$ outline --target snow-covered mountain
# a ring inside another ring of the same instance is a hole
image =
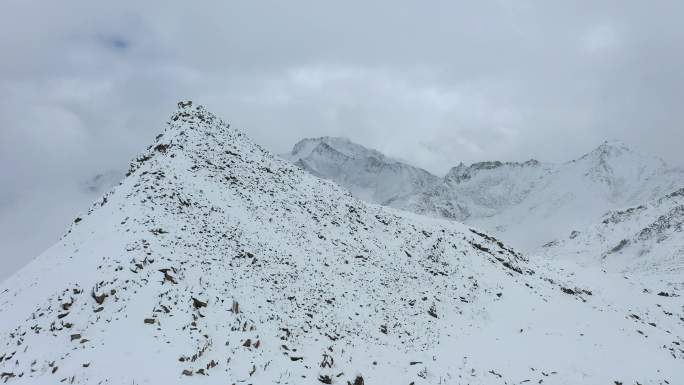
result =
[[[605,142],[586,155],[563,164],[546,164],[533,159],[522,163],[493,161],[476,163],[469,166],[461,164],[453,168],[442,179],[434,176],[425,184],[392,182],[392,186],[402,186],[391,190],[394,196],[384,195],[384,204],[421,214],[458,220],[489,230],[524,250],[531,250],[554,239],[564,237],[574,229],[586,227],[598,220],[606,211],[639,204],[663,195],[684,185],[684,170],[669,167],[660,159],[641,155],[619,142]],[[359,173],[357,168],[336,167],[340,162],[337,158],[321,153],[316,164],[325,164],[326,168],[317,168],[315,174],[336,181],[354,193],[369,186],[383,186],[383,181],[374,174],[366,175],[367,179],[376,177],[375,182],[366,180],[361,185],[352,177]],[[361,198],[368,199],[364,194],[355,194]],[[375,150],[365,150],[376,155]]]
[[[542,253],[555,259],[566,257],[586,263],[593,263],[600,259],[601,263],[613,270],[651,273],[664,277],[671,273],[679,273],[684,271],[684,187],[662,197],[644,204],[619,210],[610,211],[603,215],[600,222],[581,230],[572,231],[566,238],[553,241],[544,246]]]
[[[533,249],[554,239],[565,237],[573,230],[586,227],[597,221],[607,211],[641,204],[649,200],[654,199],[684,186],[684,170],[671,168],[658,158],[644,156],[619,143],[607,142],[578,159],[553,167],[551,172],[543,175],[536,188],[529,193],[522,202],[507,209],[499,215],[487,218],[475,218],[471,223],[493,231],[508,241],[527,250]]]
[[[522,203],[546,177],[553,172],[553,167],[532,159],[523,163],[513,162],[481,162],[466,166],[462,163],[450,170],[443,179],[441,183],[431,188],[405,193],[389,201],[389,205],[422,214],[440,217],[444,217],[461,221],[467,221],[495,216],[518,204]]]
[[[368,149],[344,138],[322,137],[302,140],[296,144],[290,154],[282,156],[315,175],[329,179],[334,181],[350,190],[355,196],[373,203],[386,204],[388,200],[409,191],[415,191],[425,189],[437,185],[441,179],[424,170],[386,156],[375,150]]]
[[[126,178],[74,222],[62,240],[0,285],[0,380],[20,384],[84,383],[91,384],[197,383],[210,384],[500,384],[523,383],[580,384],[674,384],[684,382],[684,311],[678,298],[683,288],[657,281],[626,280],[622,275],[601,274],[601,285],[591,286],[598,279],[583,275],[567,278],[567,272],[546,264],[534,263],[491,236],[453,221],[421,216],[359,201],[335,184],[316,177],[271,154],[204,109],[186,102],[173,114],[165,131],[133,162]]]

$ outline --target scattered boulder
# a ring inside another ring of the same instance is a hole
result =
[[[576,294],[576,292],[572,289],[564,287],[561,287],[561,291],[564,293],[572,295]]]
[[[91,292],[91,295],[98,305],[102,305],[104,302],[107,295],[106,293],[98,294],[96,292],[94,287]]]
[[[427,313],[431,316],[435,318],[439,318],[437,314],[436,304],[435,306],[434,302],[430,307]]]
[[[204,307],[207,307],[207,302],[202,301],[194,297],[192,297],[193,307],[197,309]]]

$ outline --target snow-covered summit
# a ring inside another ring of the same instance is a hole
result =
[[[315,177],[268,152],[203,108],[182,102],[163,133],[132,164],[126,179],[79,217],[62,240],[0,286],[0,380],[20,384],[141,384],[145,383],[360,384],[397,383],[432,384],[498,384],[528,382],[568,384],[681,382],[682,342],[676,302],[636,292],[640,287],[625,286],[634,319],[623,305],[582,284],[576,284],[546,266],[536,264],[492,236],[453,221],[422,217],[359,201],[333,183]],[[655,301],[671,316],[655,315]],[[550,355],[549,346],[564,347]],[[676,295],[678,288],[662,288]],[[645,324],[655,318],[657,327]]]
[[[607,140],[592,150],[576,159],[569,162],[570,163],[585,161],[596,162],[594,163],[605,164],[614,161],[618,161],[627,158],[636,158],[650,162],[659,163],[663,166],[665,166],[665,162],[658,158],[645,156],[636,151],[622,141],[616,140]]]
[[[283,156],[300,167],[317,176],[330,179],[347,188],[357,197],[375,203],[385,204],[388,200],[403,194],[408,191],[414,191],[427,188],[439,182],[439,178],[424,170],[386,156],[379,152],[354,143],[344,138],[322,137],[305,139],[295,144],[291,153]]]
[[[548,172],[541,175],[536,185],[520,203],[508,208],[496,217],[476,219],[473,223],[496,232],[500,236],[521,247],[530,250],[554,239],[564,237],[574,229],[583,228],[598,221],[602,214],[607,211],[640,204],[659,197],[680,187],[684,182],[684,170],[668,167],[662,160],[656,157],[646,156],[615,142],[607,142],[575,160],[558,165],[551,166]]]
[[[327,137],[310,138],[304,139],[295,144],[290,154],[284,155],[289,159],[294,161],[309,157],[313,151],[322,151],[327,148],[333,149],[341,153],[350,158],[361,159],[374,157],[381,161],[387,162],[391,162],[395,161],[376,150],[370,149],[355,143],[346,138],[340,137]]]
[[[566,169],[580,172],[589,179],[604,186],[614,200],[625,200],[633,202],[654,198],[667,192],[673,186],[665,181],[670,173],[679,171],[669,167],[664,161],[656,157],[643,155],[631,149],[621,142],[615,141],[606,141],[595,149],[579,158],[564,165]]]

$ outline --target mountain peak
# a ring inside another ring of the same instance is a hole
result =
[[[593,158],[597,158],[602,160],[610,158],[617,157],[627,154],[637,154],[630,147],[623,142],[618,140],[605,140],[605,141],[588,153],[578,159]]]
[[[182,134],[184,129],[195,130],[207,132],[214,131],[226,131],[230,129],[230,125],[218,117],[208,110],[202,105],[193,105],[193,101],[179,101],[177,110],[170,116],[169,126],[173,129],[179,130]]]
[[[611,169],[616,168],[630,169],[647,168],[661,172],[668,168],[667,164],[660,158],[653,156],[646,156],[634,150],[623,142],[616,140],[606,140],[590,152],[580,157],[567,163],[568,164],[579,162],[588,162],[588,166],[594,169],[604,172],[611,173]]]
[[[347,138],[343,137],[321,136],[323,137],[307,138],[301,140],[295,144],[290,154],[286,155],[287,158],[295,161],[299,159],[304,159],[313,153],[317,148],[324,144],[323,148],[329,148],[349,158],[356,159],[375,158],[384,161],[394,161],[378,151],[353,142]]]
[[[167,123],[166,129],[155,137],[154,143],[132,161],[126,176],[131,175],[143,164],[150,160],[160,159],[160,156],[175,157],[180,153],[196,158],[210,159],[228,148],[230,152],[245,151],[240,146],[236,145],[236,141],[243,141],[242,145],[248,148],[256,145],[245,140],[245,136],[240,130],[233,128],[226,122],[212,113],[201,105],[193,105],[192,101],[180,101],[176,111],[172,113]]]
[[[656,158],[649,158],[641,155],[633,150],[623,142],[616,140],[606,140],[591,151],[574,160],[567,162],[566,165],[581,164],[588,176],[592,176],[592,179],[598,179],[603,180],[613,174],[616,170],[621,169],[629,173],[631,168],[637,168],[647,165],[664,166],[664,162]]]
[[[619,140],[606,140],[598,146],[594,151],[599,151],[603,152],[610,151],[633,151],[627,144]]]

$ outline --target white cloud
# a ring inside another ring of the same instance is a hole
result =
[[[617,48],[620,44],[620,38],[615,26],[608,24],[601,24],[603,25],[594,26],[584,33],[580,40],[580,45],[582,50],[590,54],[599,54],[606,51]]]

